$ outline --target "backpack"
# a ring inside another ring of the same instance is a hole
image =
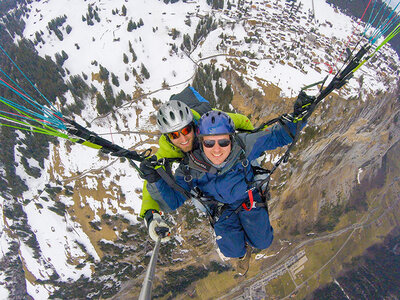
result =
[[[202,115],[207,112],[212,110],[212,108],[208,100],[207,100],[198,93],[193,87],[189,86],[180,92],[180,93],[172,95],[169,100],[177,100],[182,102],[189,106],[189,108],[190,108]]]

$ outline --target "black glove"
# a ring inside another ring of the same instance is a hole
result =
[[[309,96],[303,91],[301,91],[299,95],[294,104],[294,110],[293,115],[295,118],[298,117],[302,119],[307,119],[314,109],[316,105],[313,105],[314,100],[315,102],[315,97],[313,96]]]
[[[161,178],[160,176],[154,168],[156,166],[155,162],[157,161],[157,157],[154,155],[149,158],[144,160],[140,163],[140,170],[141,172],[140,177],[146,180],[150,183],[152,183],[156,182]]]

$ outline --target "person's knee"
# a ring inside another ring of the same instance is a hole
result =
[[[246,249],[244,245],[243,244],[243,248],[241,247],[236,248],[234,247],[229,247],[219,246],[219,248],[222,254],[226,257],[235,258],[242,257],[245,255],[246,251]]]
[[[246,251],[245,243],[243,239],[243,237],[241,241],[238,239],[233,238],[233,239],[226,236],[225,237],[221,236],[217,236],[217,244],[221,252],[224,256],[233,258],[237,257],[241,257],[245,255]]]
[[[256,239],[252,241],[253,247],[260,249],[264,249],[268,248],[271,244],[273,240],[273,229],[270,225],[267,231],[262,234],[259,235],[259,238]]]

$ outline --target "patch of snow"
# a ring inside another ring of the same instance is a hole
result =
[[[362,183],[360,181],[361,172],[362,174],[363,170],[362,168],[361,168],[358,169],[357,180],[358,184]]]

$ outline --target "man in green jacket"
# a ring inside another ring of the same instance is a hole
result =
[[[157,124],[162,134],[159,140],[159,148],[155,154],[157,160],[164,158],[183,158],[185,154],[193,149],[195,138],[195,127],[202,114],[212,109],[211,106],[196,90],[191,87],[187,87],[180,93],[172,96],[169,102],[162,105],[157,115]],[[168,229],[168,234],[162,240],[163,242],[170,239],[170,229],[161,217],[160,211],[170,212],[170,209],[161,196],[154,193],[151,194],[148,189],[147,181],[144,181],[143,194],[140,217],[144,218],[151,238],[156,241],[159,236],[155,229],[163,228],[166,232]],[[240,114],[228,113],[235,125],[235,128],[245,130],[253,130],[254,128],[249,119],[245,116]]]

